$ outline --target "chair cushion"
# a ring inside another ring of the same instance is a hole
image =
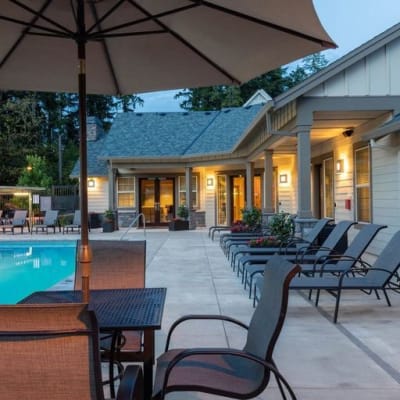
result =
[[[245,396],[258,390],[264,377],[264,368],[248,360],[231,355],[195,355],[184,359],[175,366],[169,378],[168,389],[184,391],[201,391],[228,396],[234,394],[241,396]],[[157,361],[157,368],[153,393],[154,398],[159,395],[164,381],[164,377],[167,365],[179,353],[184,349],[173,349],[161,355]]]

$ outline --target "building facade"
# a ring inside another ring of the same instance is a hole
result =
[[[256,205],[268,212],[285,211],[296,214],[299,222],[322,217],[356,220],[361,224],[371,222],[388,225],[371,248],[371,252],[379,252],[387,240],[400,226],[399,198],[400,192],[400,135],[400,25],[396,25],[274,99],[263,93],[258,93],[243,107],[206,113],[134,113],[117,116],[110,132],[89,143],[89,174],[96,186],[89,188],[89,211],[103,211],[107,208],[118,209],[121,220],[126,222],[138,213],[142,213],[147,222],[157,225],[165,224],[174,217],[179,204],[190,205],[194,212],[193,218],[201,225],[228,225],[240,217],[240,208]],[[78,175],[78,165],[73,174]]]

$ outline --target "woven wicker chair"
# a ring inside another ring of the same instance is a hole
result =
[[[90,289],[110,289],[141,288],[145,287],[146,243],[146,241],[123,241],[91,240],[92,256],[90,283]],[[110,361],[109,370],[109,380],[102,383],[106,384],[110,382],[110,389],[113,396],[114,390],[113,386],[114,376],[114,364],[116,363],[118,367],[120,376],[123,372],[122,362],[145,362],[146,360],[143,343],[143,332],[139,331],[124,331],[120,339],[120,344],[117,348],[117,352],[112,354],[110,349],[112,348],[110,335],[101,335],[101,344],[102,361]],[[76,290],[81,290],[81,274],[79,262],[77,264],[74,288]]]
[[[225,316],[217,315],[188,316],[180,318],[172,325],[167,337],[166,350],[158,359],[153,394],[153,400],[163,399],[167,393],[178,391],[189,391],[202,392],[240,399],[247,399],[257,397],[268,385],[271,374],[275,376],[283,398],[289,395],[292,399],[296,398],[291,388],[277,368],[272,357],[273,350],[284,322],[287,308],[289,282],[299,272],[300,268],[277,255],[270,259],[265,268],[265,282],[260,300],[248,327],[240,321]],[[176,327],[185,321],[195,319],[208,320],[212,319],[230,322],[248,330],[246,343],[243,349],[221,348],[205,348],[175,349],[169,350],[169,345],[172,333]]]
[[[0,352],[1,400],[27,399],[32,400],[104,400],[101,378],[100,357],[98,342],[98,327],[94,313],[88,310],[86,304],[52,304],[48,305],[18,305],[0,307]],[[117,400],[142,399],[143,385],[141,367],[131,366],[127,370],[119,389]]]

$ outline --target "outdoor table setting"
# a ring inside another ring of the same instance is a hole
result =
[[[118,337],[122,330],[139,330],[144,332],[144,350],[147,355],[143,366],[144,380],[144,399],[151,399],[153,379],[153,366],[155,358],[154,352],[155,348],[154,342],[155,330],[161,329],[161,324],[166,294],[166,288],[143,288],[139,289],[113,289],[91,290],[90,293],[89,308],[95,312],[101,332],[112,332],[115,337]],[[63,303],[78,302],[82,302],[82,291],[77,291],[69,290],[67,291],[43,291],[35,292],[20,301],[20,303],[29,304]],[[110,383],[110,390],[113,390],[113,385]]]

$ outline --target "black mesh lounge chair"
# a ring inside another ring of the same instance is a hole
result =
[[[74,232],[75,228],[79,234],[81,227],[81,215],[80,210],[75,210],[73,220],[71,224],[66,224],[68,225],[63,226],[63,234],[65,233]]]
[[[48,233],[49,228],[53,229],[54,234],[58,225],[58,210],[48,210],[45,212],[45,216],[43,222],[44,223],[33,225],[32,232],[34,229],[37,234],[39,231]]]
[[[303,274],[309,275],[313,275],[316,273],[324,273],[324,272],[337,274],[343,271],[347,271],[357,266],[361,259],[362,255],[381,229],[387,228],[385,225],[372,224],[368,224],[363,226],[360,232],[355,237],[342,255],[332,254],[324,256],[315,260],[314,264],[300,264]],[[252,277],[261,271],[263,271],[254,264],[246,267],[248,275]],[[249,298],[252,294],[251,291],[252,279],[248,279],[247,281],[250,286],[250,291]],[[311,290],[309,296],[311,298]]]
[[[1,356],[0,373],[2,386],[1,393],[1,400],[29,399],[34,400],[68,400],[77,399],[105,400],[101,383],[101,375],[100,358],[98,344],[98,327],[94,313],[87,310],[87,304],[50,304],[48,305],[17,305],[0,307],[0,352]],[[142,399],[142,373],[139,366],[130,366],[127,370],[117,396],[117,400]]]
[[[354,238],[344,253],[340,255],[338,254],[333,254],[327,255],[315,260],[314,264],[300,264],[303,274],[312,275],[319,272],[324,272],[337,273],[348,270],[357,265],[357,262],[361,259],[362,255],[375,237],[381,230],[388,227],[384,225],[372,224],[365,224]]]
[[[337,323],[340,301],[343,290],[359,290],[366,294],[370,294],[375,293],[379,300],[378,290],[382,291],[389,307],[391,303],[386,290],[400,290],[400,278],[398,272],[400,265],[400,231],[398,231],[387,244],[372,266],[365,262],[360,262],[361,268],[352,268],[346,271],[341,272],[339,276],[325,273],[322,275],[312,276],[302,275],[293,279],[290,285],[290,289],[306,289],[326,290],[336,298],[335,310],[332,322]],[[258,278],[257,287],[261,286],[261,278]],[[316,297],[316,306],[320,297]]]
[[[299,237],[293,237],[285,246],[281,247],[259,248],[250,248],[247,244],[248,241],[243,243],[232,243],[237,247],[232,247],[228,258],[231,259],[231,264],[233,268],[237,258],[244,254],[269,254],[269,255],[277,253],[284,254],[296,254],[300,248],[303,249],[311,245],[315,245],[317,240],[324,229],[328,224],[333,221],[332,219],[324,218],[317,221],[313,227],[303,238]]]
[[[293,255],[288,255],[284,254],[283,257],[289,261],[297,263],[302,263],[302,272],[309,270],[309,269],[315,267],[316,263],[320,262],[322,263],[327,256],[335,252],[337,248],[348,231],[356,222],[352,221],[340,221],[334,228],[325,240],[321,246],[314,246],[312,245],[298,249],[297,254]],[[265,263],[271,255],[257,256],[248,255],[243,257],[239,260],[238,271],[238,275],[242,273],[242,282],[244,283],[245,289],[249,284],[249,298],[252,294],[252,278],[255,273],[262,272]],[[364,250],[376,234],[378,230],[374,229],[375,233],[365,245]],[[303,265],[306,261],[310,265]]]
[[[90,289],[105,289],[114,288],[118,289],[129,288],[141,288],[145,287],[146,241],[127,241],[91,240],[92,258],[90,284]],[[114,377],[122,376],[123,370],[122,362],[143,362],[146,375],[146,368],[153,368],[153,362],[144,351],[142,331],[123,331],[118,345],[115,352],[113,352],[112,335],[102,334],[100,343],[101,349],[102,360],[109,363],[109,378],[102,383],[109,384],[112,397],[114,393]],[[82,290],[81,267],[77,262],[75,277],[74,290]],[[118,374],[114,374],[114,366],[117,365],[118,370]]]
[[[265,283],[260,301],[253,315],[248,327],[240,321],[222,315],[190,315],[179,319],[172,325],[167,337],[166,350],[158,359],[153,394],[153,400],[163,399],[167,393],[177,391],[189,391],[202,392],[234,398],[247,399],[258,396],[269,384],[271,373],[276,378],[283,397],[283,393],[288,394],[295,400],[295,396],[289,385],[277,369],[272,357],[275,344],[279,336],[284,321],[287,308],[289,282],[300,269],[296,266],[275,255],[265,267]],[[214,319],[233,323],[248,330],[246,343],[243,349],[221,348],[209,348],[169,349],[170,340],[175,328],[185,321],[195,319],[207,320]]]
[[[14,234],[16,228],[20,228],[22,235],[25,225],[26,227],[27,221],[26,222],[27,214],[27,210],[16,210],[12,219],[12,222],[9,224],[1,225],[1,229],[2,229],[4,233],[8,231],[12,232],[12,234]]]

